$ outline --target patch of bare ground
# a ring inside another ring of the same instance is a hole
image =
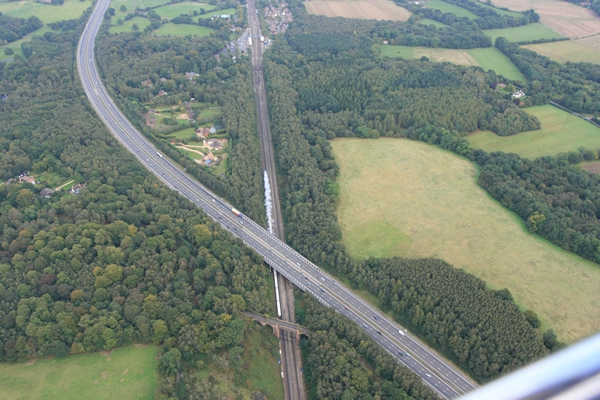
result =
[[[591,10],[565,1],[555,0],[493,0],[494,5],[500,7],[505,7],[511,10],[518,11],[533,9],[540,15],[541,21],[544,25],[565,36],[571,38],[579,38],[600,33],[600,18]]]
[[[311,14],[322,15],[330,17],[339,17],[365,19],[405,21],[412,15],[409,11],[396,5],[393,1],[387,0],[310,0],[304,2],[307,12]]]
[[[600,163],[592,163],[594,164],[590,164],[582,165],[582,167],[583,169],[589,172],[600,174]]]
[[[28,367],[33,366],[37,361],[37,359],[31,359],[33,360],[28,360],[25,365]]]

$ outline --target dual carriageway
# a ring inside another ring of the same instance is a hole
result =
[[[96,112],[116,139],[167,186],[203,209],[206,214],[264,257],[265,262],[303,291],[310,293],[325,305],[331,307],[364,328],[367,333],[400,363],[411,369],[443,398],[456,398],[474,389],[476,385],[464,373],[423,344],[380,311],[359,297],[268,231],[243,215],[239,217],[231,213],[233,207],[186,174],[181,167],[162,155],[126,118],[111,99],[102,83],[94,58],[94,42],[110,0],[98,0],[82,35],[77,50],[77,68],[86,94]]]

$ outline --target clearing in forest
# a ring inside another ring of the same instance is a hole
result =
[[[480,18],[470,11],[466,9],[456,5],[448,3],[442,0],[428,0],[423,3],[429,8],[433,9],[437,9],[445,13],[452,13],[459,17],[466,17],[471,19],[475,19]]]
[[[536,52],[558,62],[564,63],[569,61],[572,62],[587,62],[600,64],[600,38],[590,37],[592,38],[545,43],[539,44],[523,45],[523,47]],[[591,48],[595,43],[599,47],[595,49]]]
[[[515,135],[502,137],[490,131],[479,131],[467,137],[472,147],[490,152],[495,151],[502,151],[508,153],[515,153],[526,158],[533,159],[547,155],[557,155],[558,153],[576,150],[580,147],[595,149],[600,149],[600,128],[552,105],[545,105],[525,108],[526,112],[535,115],[542,122],[540,130],[519,133]]]
[[[526,79],[509,59],[497,49],[493,47],[489,48],[482,48],[466,50],[464,49],[451,49],[401,46],[395,45],[381,45],[380,49],[382,57],[413,59],[419,59],[425,55],[430,61],[437,62],[449,62],[454,64],[472,66],[479,66],[486,70],[492,69],[498,74],[512,80],[519,80],[525,83]]]
[[[0,363],[0,391],[3,400],[60,399],[64,400],[95,399],[149,399],[155,397],[159,380],[156,357],[160,349],[154,346],[130,346],[116,349],[109,354],[97,353],[74,355],[63,358],[42,359],[13,364]]]
[[[600,33],[600,19],[592,10],[561,0],[493,0],[494,5],[500,7],[505,7],[511,10],[520,11],[533,9],[540,15],[540,19],[543,24],[566,37],[574,38],[592,35]]]
[[[393,1],[387,0],[310,0],[304,2],[306,9],[309,14],[323,15],[329,17],[339,17],[365,19],[405,21],[412,15],[409,11],[396,5]]]
[[[533,23],[526,25],[517,27],[497,29],[484,30],[484,33],[492,39],[492,44],[494,44],[497,37],[503,37],[512,42],[521,42],[545,39],[558,39],[563,38],[563,36],[540,23]]]
[[[340,168],[340,200],[338,215],[343,235],[343,242],[350,253],[357,258],[403,256],[412,258],[433,257],[442,259],[483,279],[494,289],[508,288],[521,308],[535,310],[546,328],[552,327],[563,341],[573,342],[600,330],[600,300],[597,288],[600,284],[600,269],[598,265],[565,251],[534,235],[528,233],[523,222],[491,197],[476,184],[478,169],[474,164],[452,153],[421,142],[402,139],[339,139],[332,142],[334,156]]]
[[[215,6],[210,4],[193,2],[186,1],[186,2],[168,4],[158,8],[154,11],[161,16],[161,17],[171,19],[179,16],[183,14],[188,15],[193,15],[194,10],[199,14],[203,8],[206,12],[214,10]],[[220,14],[228,14],[224,12]],[[194,17],[197,18],[199,15]]]

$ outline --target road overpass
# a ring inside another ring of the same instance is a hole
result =
[[[94,40],[103,21],[103,16],[109,6],[109,0],[98,0],[78,44],[77,53],[77,68],[84,90],[93,107],[106,126],[119,142],[166,185],[204,210],[207,215],[264,257],[265,262],[284,276],[300,289],[310,293],[323,304],[333,308],[364,328],[367,333],[400,363],[411,369],[443,398],[455,398],[474,389],[476,384],[456,367],[419,341],[380,311],[334,279],[300,254],[253,221],[244,216],[238,217],[231,212],[231,206],[185,173],[180,166],[165,157],[133,126],[116,106],[103,85],[94,58]]]

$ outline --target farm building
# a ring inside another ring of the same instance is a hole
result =
[[[53,190],[48,188],[45,188],[40,191],[40,196],[48,199],[54,192]]]

